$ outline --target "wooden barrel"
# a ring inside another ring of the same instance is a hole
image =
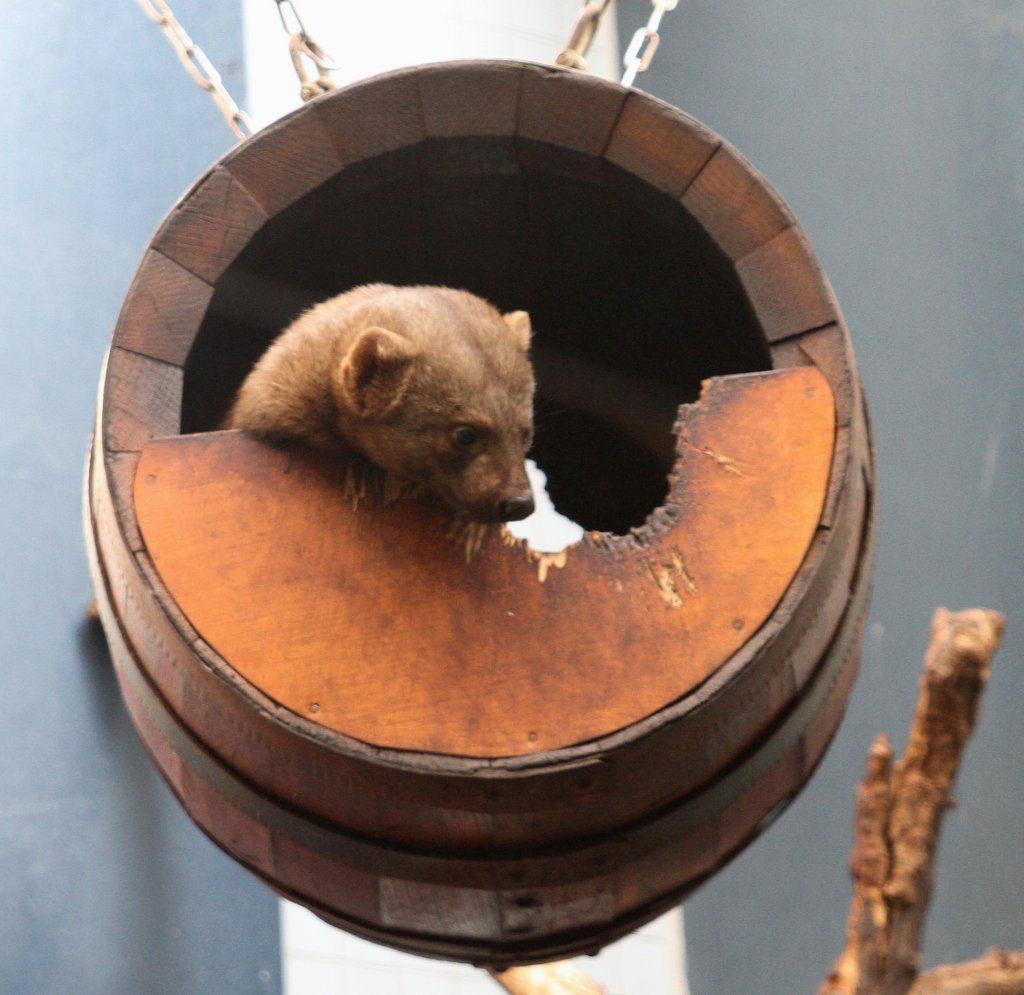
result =
[[[399,71],[321,98],[239,146],[205,174],[172,211],[147,249],[115,330],[101,390],[88,482],[89,539],[97,593],[125,700],[147,749],[189,814],[214,841],[278,891],[353,933],[426,955],[504,966],[594,950],[675,904],[751,840],[810,777],[839,721],[854,678],[871,571],[873,461],[860,386],[843,319],[807,240],[778,196],[733,148],[692,118],[642,93],[546,66],[472,62]],[[343,468],[312,455],[278,452],[217,426],[243,376],[279,330],[310,303],[367,281],[456,285],[533,316],[538,383],[536,456],[558,508],[585,527],[584,540],[560,554],[537,554],[492,526],[470,560],[447,533],[446,512],[426,504],[355,502]]]

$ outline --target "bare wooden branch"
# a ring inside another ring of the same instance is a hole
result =
[[[1024,990],[1024,950],[1010,952],[998,949],[991,949],[980,959],[960,964],[943,966],[920,975],[910,990],[910,995],[1020,995]]]
[[[590,978],[571,961],[566,960],[552,963],[512,968],[502,971],[490,971],[492,977],[511,995],[607,995],[606,989]]]
[[[934,861],[944,811],[951,805],[951,788],[964,748],[976,722],[979,699],[989,672],[989,662],[1001,639],[1004,620],[1000,613],[978,609],[954,613],[939,608],[934,615],[917,705],[904,758],[893,766],[891,749],[883,736],[873,743],[866,774],[857,794],[855,836],[851,859],[854,890],[847,925],[847,943],[818,995],[926,995],[1004,995],[1022,988],[981,988],[985,974],[992,977],[992,954],[982,960],[973,981],[967,964],[918,976],[920,941],[931,895]],[[956,972],[960,987],[948,987],[954,975],[942,976],[941,971]],[[917,984],[932,984],[918,991]]]

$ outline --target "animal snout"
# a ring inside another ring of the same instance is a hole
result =
[[[498,513],[501,520],[506,521],[522,520],[532,514],[535,509],[535,503],[531,492],[525,492],[505,497],[498,502]]]

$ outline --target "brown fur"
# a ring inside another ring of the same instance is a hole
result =
[[[302,315],[279,336],[245,380],[224,425],[273,441],[298,441],[335,454],[361,453],[397,481],[423,486],[475,521],[522,519],[534,509],[523,461],[532,436],[533,371],[528,359],[530,324],[524,311],[502,315],[487,302],[467,292],[440,287],[396,287],[374,283],[329,299]]]

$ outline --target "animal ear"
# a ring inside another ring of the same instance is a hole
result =
[[[339,387],[344,401],[361,416],[379,416],[388,412],[402,399],[411,378],[413,362],[417,354],[412,344],[405,338],[384,328],[372,327],[362,332],[342,359],[339,369]]]
[[[525,311],[515,311],[503,315],[503,319],[517,344],[524,352],[528,350],[532,333],[532,329],[529,314]]]

